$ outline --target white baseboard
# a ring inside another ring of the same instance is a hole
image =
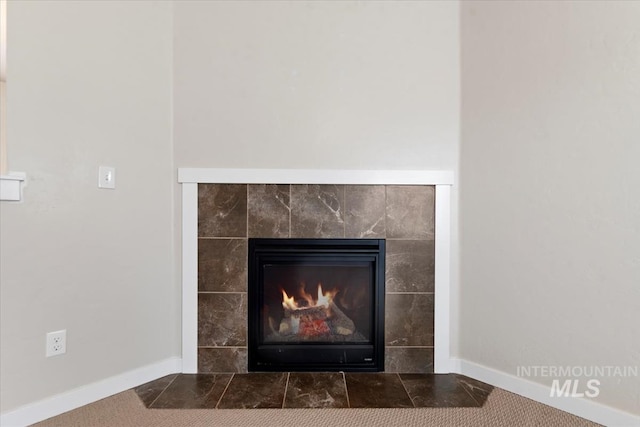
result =
[[[538,383],[462,359],[453,359],[449,361],[453,371],[487,383],[522,396],[575,415],[607,426],[640,426],[640,417],[596,402],[587,398],[561,397],[551,397],[551,387]]]
[[[29,425],[66,412],[137,386],[169,374],[181,372],[182,366],[182,359],[174,357],[81,387],[19,408],[0,415],[0,427],[20,427]],[[550,387],[462,359],[450,358],[448,364],[453,372],[462,374],[586,419],[608,426],[640,426],[640,417],[584,398],[568,398],[550,397]]]
[[[84,386],[26,405],[0,415],[0,427],[22,427],[38,422],[121,392],[169,374],[181,372],[182,366],[181,357],[173,357],[156,363],[139,368]]]

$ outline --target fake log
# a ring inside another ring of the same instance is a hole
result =
[[[285,307],[284,314],[285,318],[292,317],[302,318],[303,316],[307,316],[315,320],[320,319],[325,319],[327,316],[327,309],[322,306],[316,306],[312,307],[305,307],[293,310]]]
[[[285,308],[284,317],[280,322],[279,333],[283,335],[292,335],[300,333],[310,335],[308,334],[316,335],[321,333],[330,332],[329,328],[322,325],[326,326],[327,310],[325,307],[307,307],[294,310]]]
[[[281,320],[278,331],[280,335],[287,336],[294,335],[313,336],[324,335],[332,333],[345,336],[353,335],[356,331],[355,324],[338,306],[331,302],[328,309],[322,306],[310,307],[306,307],[294,310],[285,308],[284,316]]]
[[[336,333],[342,335],[351,335],[356,331],[355,326],[353,322],[338,306],[331,302],[330,307],[331,314],[330,323],[332,330]]]

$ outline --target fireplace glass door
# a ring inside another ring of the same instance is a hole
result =
[[[255,371],[382,371],[384,364],[384,240],[364,239],[249,239],[249,370]]]

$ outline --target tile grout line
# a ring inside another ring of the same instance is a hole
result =
[[[249,347],[245,346],[208,346],[204,345],[206,346],[198,346],[198,348],[217,349],[245,349]],[[213,372],[209,372],[211,373],[215,372],[218,373],[230,373],[228,372],[223,371],[221,372],[217,371],[213,371]],[[206,373],[208,372],[204,372],[202,373]]]
[[[248,254],[249,248],[248,242],[249,238],[249,216],[250,206],[249,208],[250,201],[250,197],[249,192],[250,184],[246,184],[246,223],[245,240],[246,244],[245,249],[246,251],[244,256],[245,262],[248,258]],[[244,305],[248,308],[248,293],[249,289],[248,274],[248,262],[246,266],[247,279],[245,283],[246,295],[246,299]],[[222,398],[226,392],[227,388],[225,390],[221,396],[215,408],[217,408]],[[228,387],[235,374],[233,374],[226,387]],[[245,327],[245,331],[248,336],[248,329],[249,328]],[[248,342],[246,347],[248,352]],[[241,300],[242,303],[242,297]]]
[[[209,374],[212,376],[213,380],[213,382],[211,386],[211,389],[203,396],[202,401],[205,402],[206,402],[207,398],[210,396],[214,389],[216,384],[216,378],[218,374]],[[217,401],[216,404],[217,406]]]
[[[385,345],[385,349],[390,348],[398,349],[407,348],[414,348],[429,349],[433,349],[434,347],[433,345],[429,346],[402,346],[388,345],[389,344]]]
[[[200,236],[199,235],[198,240],[242,240],[247,239],[247,237],[237,236]]]
[[[218,409],[219,405],[220,404],[230,385],[235,375],[235,373],[232,373],[231,377],[228,382],[226,386],[216,404],[214,409]]]
[[[246,238],[248,243],[249,233],[249,184],[245,184],[246,186],[246,221],[245,240]]]
[[[387,207],[388,202],[387,197],[387,190],[388,186],[384,184],[384,223],[383,221],[384,229],[384,237],[385,241],[388,239],[387,234],[388,234],[387,225]]]
[[[383,321],[385,321],[384,328],[384,336],[382,345],[385,352],[386,352],[387,342],[386,331],[388,326],[386,323],[385,319],[388,308],[387,304],[387,300],[389,293],[387,282],[389,280],[389,276],[387,273],[390,263],[388,263],[389,257],[387,244],[389,231],[387,225],[388,199],[388,185],[384,185],[384,218],[383,222],[384,228],[384,238],[385,250],[384,261],[385,265],[384,272],[384,281],[383,285],[384,287],[384,291],[383,295],[385,307],[383,315]],[[384,364],[384,360],[382,363]]]
[[[342,202],[343,210],[343,238],[346,238],[346,222],[347,214],[346,195],[346,191],[347,185],[343,185],[342,188],[342,194],[343,198]]]
[[[159,399],[161,395],[163,395],[165,391],[169,388],[169,386],[173,384],[173,382],[177,379],[180,374],[176,374],[176,375],[173,379],[158,395],[147,407],[149,410],[155,402]]]
[[[246,294],[249,292],[245,291],[200,291],[197,293],[204,294]]]
[[[399,373],[396,373],[397,376],[405,392],[409,398],[412,403],[413,407],[416,408],[416,406],[413,398],[409,392],[408,391],[404,382],[401,377]]]
[[[480,404],[480,403],[472,393],[465,387],[462,385],[458,379],[459,378],[455,378],[456,384],[464,390],[472,399],[478,406],[476,406],[481,408],[483,405]]]
[[[394,295],[433,295],[436,293],[432,291],[414,291],[416,292],[408,291],[388,291],[387,294]]]
[[[283,398],[281,409],[284,409],[285,407],[286,399],[288,388],[289,381],[290,377],[290,372],[287,372],[287,378],[286,380]]]
[[[292,209],[293,205],[292,200],[292,185],[288,183],[289,191],[289,224],[288,237],[291,238],[292,236],[292,225],[291,227],[292,221]]]
[[[348,389],[346,381],[346,377],[344,372],[340,372],[342,373],[343,381],[345,388],[346,397],[347,401],[347,407],[350,408],[351,408],[350,402]]]

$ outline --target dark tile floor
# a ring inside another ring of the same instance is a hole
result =
[[[311,373],[294,372],[288,373],[206,374],[176,374],[167,376],[140,386],[134,389],[147,408],[207,408],[230,409],[261,408],[402,408],[425,407],[481,407],[494,387],[462,375],[451,374],[330,373]]]

